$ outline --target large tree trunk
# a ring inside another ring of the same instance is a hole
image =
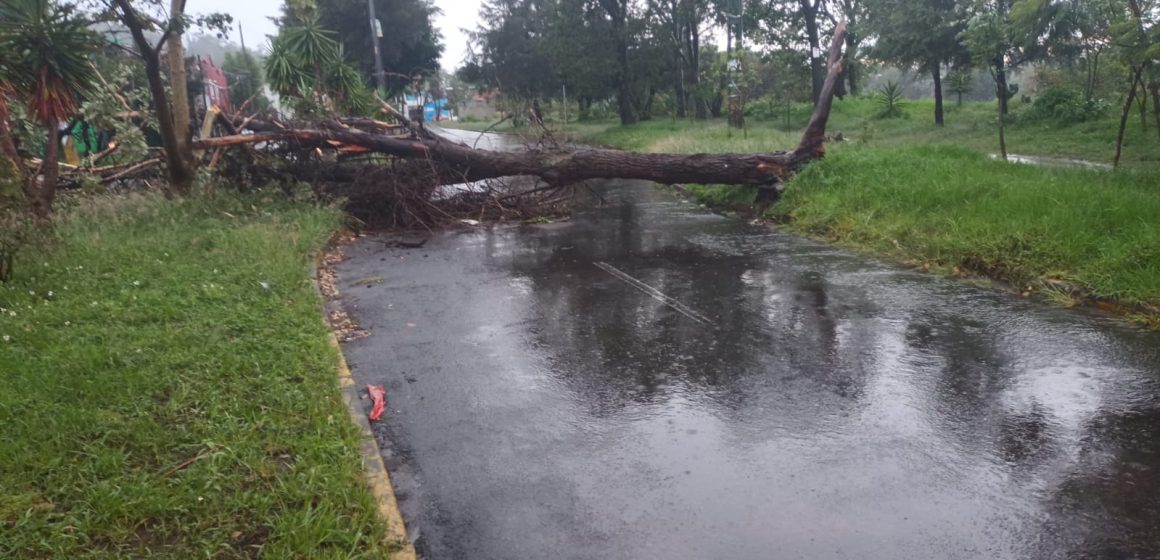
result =
[[[845,35],[845,24],[841,22],[836,29],[829,57],[829,70],[817,105],[797,148],[792,151],[757,154],[703,154],[689,155],[636,153],[602,149],[584,149],[566,152],[552,151],[499,152],[473,149],[465,145],[434,139],[402,139],[335,126],[330,130],[272,130],[248,135],[206,139],[194,143],[201,150],[256,142],[301,142],[305,147],[324,146],[357,146],[364,150],[419,160],[422,167],[436,172],[440,182],[453,183],[511,176],[537,176],[550,185],[564,185],[588,179],[601,178],[643,179],[663,183],[682,183],[768,185],[787,179],[808,162],[823,155],[825,130],[842,67],[842,46]]]
[[[188,192],[192,186],[193,178],[192,162],[183,157],[181,151],[181,143],[175,125],[173,111],[162,75],[159,53],[154,49],[145,35],[142,21],[129,0],[113,0],[120,12],[121,20],[129,30],[142,59],[152,100],[157,113],[159,131],[165,150],[166,162],[172,188],[178,192]]]
[[[613,40],[616,48],[617,78],[618,83],[617,100],[619,116],[622,125],[634,124],[639,120],[632,100],[631,76],[628,53],[628,36],[627,21],[629,5],[629,0],[599,0],[601,5],[608,14],[612,23]]]
[[[934,98],[935,102],[934,117],[936,126],[944,126],[944,106],[942,82],[941,69],[941,64],[936,62],[933,66],[932,71],[932,75],[934,86]]]
[[[190,109],[188,96],[187,73],[185,61],[185,54],[181,33],[173,32],[167,42],[167,52],[170,90],[172,97],[173,126],[175,133],[175,143],[173,147],[177,157],[183,160],[183,167],[190,169],[193,167],[193,155],[190,143],[192,139]],[[177,17],[183,14],[186,0],[171,0],[170,17]],[[190,185],[183,183],[176,186],[180,192],[188,192]]]

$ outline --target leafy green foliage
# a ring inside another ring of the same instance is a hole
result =
[[[281,27],[278,37],[274,38],[271,51],[266,60],[265,75],[274,90],[292,101],[296,112],[304,115],[340,112],[348,114],[365,114],[373,110],[373,96],[363,83],[360,74],[344,61],[344,51],[334,32],[324,28],[315,16]]]
[[[896,118],[904,116],[902,90],[899,84],[893,81],[888,81],[875,92],[874,97],[880,109],[876,116],[879,118]]]
[[[948,75],[946,81],[946,86],[948,91],[957,96],[957,100],[956,104],[961,106],[963,96],[974,91],[975,85],[975,78],[973,73],[969,67],[955,67]]]
[[[1077,88],[1069,86],[1057,86],[1048,89],[1038,96],[1028,110],[1020,114],[1021,118],[1035,120],[1056,119],[1063,122],[1074,123],[1082,122],[1100,118],[1107,114],[1112,105],[1108,101],[1101,99],[1086,98],[1082,92]]]
[[[252,99],[249,107],[253,110],[263,111],[269,108],[271,104],[270,100],[263,94],[264,75],[261,63],[255,55],[247,49],[236,52],[227,52],[224,57],[222,68],[229,80],[229,92],[230,98],[237,105],[244,103],[248,100]]]
[[[433,2],[425,0],[374,0],[377,18],[382,22],[383,35],[378,41],[385,71],[388,94],[393,95],[411,86],[415,78],[432,76],[438,73],[440,56],[443,51],[440,35],[432,23],[438,11]],[[374,86],[374,64],[372,34],[368,19],[367,0],[317,0],[317,12],[321,26],[337,32],[337,39],[349,55],[349,63],[356,69],[365,84]],[[450,61],[456,64],[462,61]]]
[[[98,47],[97,37],[88,29],[88,22],[80,16],[75,5],[61,4],[47,0],[0,0],[0,52],[8,53],[3,80],[25,98],[32,117],[45,126],[53,126],[75,114],[78,107],[77,94],[89,91],[96,79],[88,58]]]

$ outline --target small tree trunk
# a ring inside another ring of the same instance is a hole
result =
[[[1005,138],[1005,115],[1002,114],[1002,110],[1000,107],[999,122],[999,139],[1001,156],[1004,161],[1008,161],[1008,156]]]
[[[33,195],[29,201],[33,214],[38,220],[46,222],[51,219],[52,207],[55,196],[59,174],[59,150],[60,146],[56,124],[52,123],[48,126],[47,140],[43,165],[43,182],[37,187],[33,187]],[[36,178],[34,177],[30,180],[35,183]]]
[[[1148,85],[1152,98],[1152,103],[1153,113],[1156,121],[1157,131],[1160,135],[1160,82],[1154,82]]]
[[[1117,137],[1115,153],[1113,161],[1113,166],[1117,168],[1121,158],[1123,141],[1128,120],[1136,93],[1136,88],[1142,72],[1142,68],[1133,68],[1133,74],[1129,91],[1122,110]]]
[[[1146,132],[1148,127],[1147,120],[1147,104],[1148,98],[1145,94],[1142,78],[1139,85],[1141,91],[1137,97],[1137,102],[1141,126],[1141,130]]]
[[[799,7],[806,29],[806,35],[809,51],[811,75],[812,101],[817,105],[826,74],[824,63],[818,56],[820,48],[820,42],[817,18],[818,7],[820,0],[815,5],[814,0],[799,0]]]
[[[856,97],[859,92],[858,86],[857,65],[856,57],[858,40],[853,32],[847,34],[846,43],[844,69],[848,85],[847,90],[850,95]]]
[[[935,63],[932,69],[932,74],[934,86],[934,98],[935,102],[934,117],[936,125],[940,127],[944,125],[944,108],[941,69],[941,64]]]
[[[1001,115],[1008,115],[1008,99],[1009,87],[1007,81],[1005,62],[1004,57],[1000,56],[996,58],[995,66],[996,70],[995,72],[996,92],[998,98],[999,108]]]

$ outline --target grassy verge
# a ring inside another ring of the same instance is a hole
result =
[[[810,104],[792,104],[786,117],[784,105],[765,107],[754,101],[750,108],[761,114],[747,118],[746,132],[730,131],[723,120],[693,121],[659,117],[626,128],[611,120],[566,124],[548,122],[560,137],[630,150],[669,152],[711,152],[783,149],[796,144],[812,110]],[[884,147],[939,144],[966,147],[982,153],[998,152],[995,106],[989,102],[964,102],[962,106],[947,103],[944,127],[936,127],[933,122],[933,100],[906,101],[903,118],[884,119],[876,118],[879,107],[872,99],[861,97],[835,101],[828,129],[833,134],[840,133],[854,144]],[[1024,102],[1014,100],[1007,132],[1009,151],[1017,154],[1109,162],[1113,156],[1119,114],[1114,109],[1102,118],[1072,124],[1049,120],[1029,120],[1018,116],[1026,110]],[[1127,129],[1122,163],[1126,166],[1148,168],[1160,163],[1157,133],[1154,128],[1144,130],[1134,114]],[[442,126],[482,131],[493,123],[443,122]],[[514,132],[509,120],[494,128],[498,132]]]
[[[336,358],[320,319],[320,302],[309,280],[313,257],[340,221],[338,211],[279,199],[221,196],[214,200],[167,201],[153,197],[85,200],[85,209],[66,212],[57,226],[56,239],[26,256],[13,283],[0,287],[0,426],[0,558],[151,557],[382,558],[390,553],[373,501],[363,482],[356,432],[339,397],[335,372]]]
[[[796,178],[768,215],[786,221],[791,229],[899,260],[978,273],[1035,290],[1065,290],[1064,285],[1080,288],[1085,294],[1137,306],[1160,306],[1160,173],[1137,171],[1108,172],[1046,168],[1003,163],[963,148],[933,147],[867,148],[842,150],[809,167]]]

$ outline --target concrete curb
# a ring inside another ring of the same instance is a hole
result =
[[[338,374],[341,394],[350,414],[352,422],[359,428],[361,439],[360,452],[367,482],[377,502],[380,515],[386,525],[386,531],[388,539],[402,544],[402,549],[392,554],[392,558],[398,560],[415,560],[417,556],[414,547],[407,537],[405,526],[387,470],[382,458],[381,451],[359,399],[358,390],[336,336],[331,331],[328,336],[331,344],[338,352]]]
[[[378,505],[379,515],[386,527],[386,536],[388,540],[399,544],[401,548],[391,554],[393,560],[417,560],[417,555],[413,545],[408,538],[403,517],[399,508],[388,471],[383,461],[381,451],[360,401],[357,387],[339,342],[327,317],[327,297],[320,285],[319,274],[326,265],[323,252],[319,254],[312,272],[312,283],[322,305],[323,323],[327,329],[329,343],[336,351],[338,358],[337,370],[339,386],[342,398],[347,407],[352,423],[360,430],[360,450],[366,482]]]

